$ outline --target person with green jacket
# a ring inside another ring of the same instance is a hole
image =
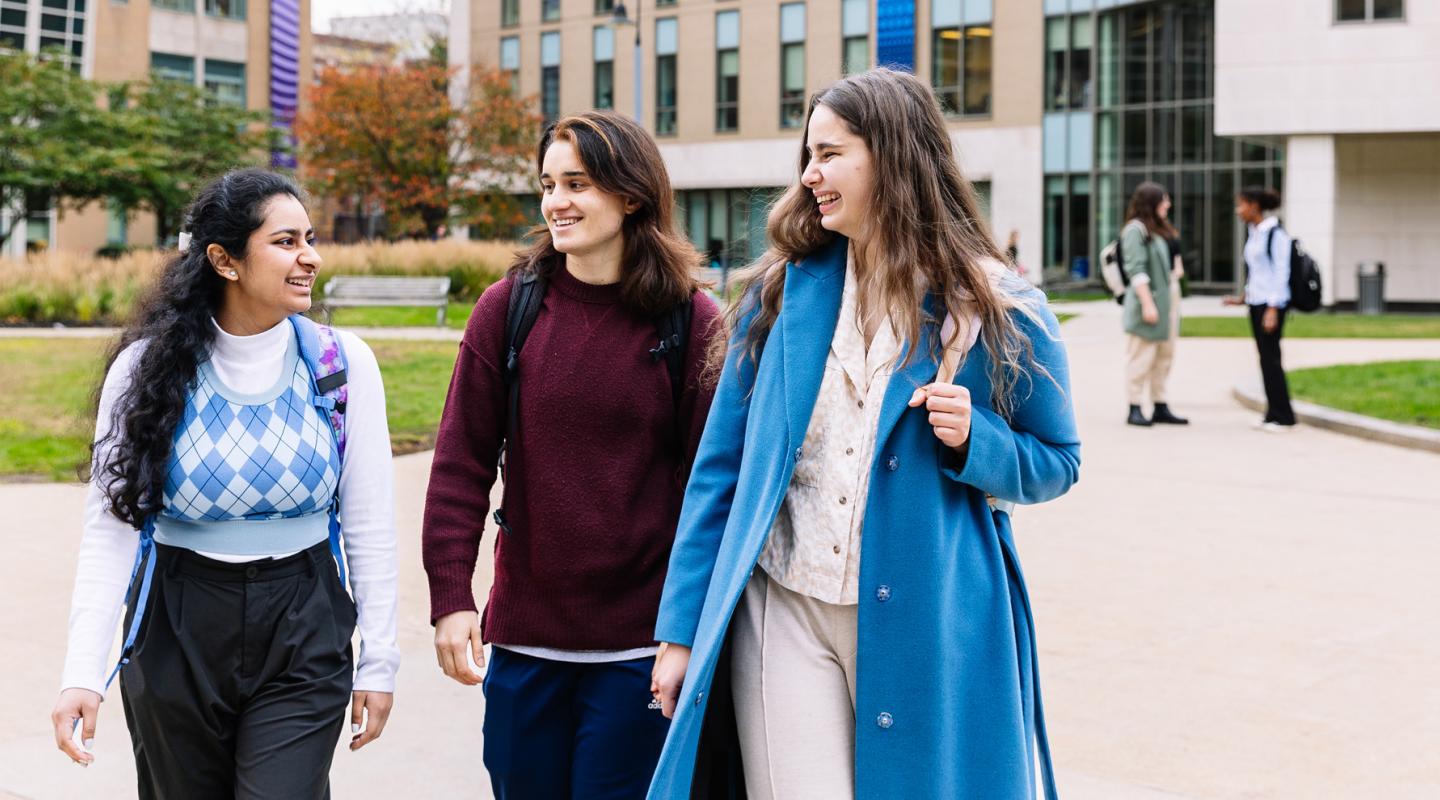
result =
[[[1188,420],[1173,414],[1167,403],[1166,385],[1173,361],[1175,341],[1178,337],[1179,279],[1173,266],[1168,241],[1179,235],[1167,219],[1171,201],[1164,187],[1154,182],[1143,182],[1135,191],[1129,203],[1120,239],[1122,259],[1128,282],[1123,304],[1123,327],[1127,335],[1127,356],[1126,377],[1129,408],[1127,424],[1139,426],[1158,424],[1188,425]],[[1143,414],[1142,406],[1147,385],[1154,410],[1150,419]]]

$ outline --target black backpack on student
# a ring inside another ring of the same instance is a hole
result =
[[[548,284],[546,279],[531,272],[513,279],[510,287],[506,321],[506,344],[503,377],[508,393],[507,416],[507,431],[501,454],[500,465],[503,474],[508,453],[513,453],[518,442],[519,355],[537,319]],[[672,390],[672,400],[678,409],[683,387],[685,355],[692,315],[692,301],[686,300],[655,319],[658,345],[648,351],[652,361],[665,360]],[[492,516],[503,531],[510,532],[503,508],[497,508]]]
[[[1298,240],[1292,238],[1289,259],[1289,287],[1291,296],[1288,308],[1302,312],[1313,312],[1320,308],[1322,299],[1321,278],[1316,263],[1303,249]],[[1273,262],[1275,258],[1273,247],[1275,231],[1283,226],[1278,224],[1270,229],[1267,240],[1267,250]]]

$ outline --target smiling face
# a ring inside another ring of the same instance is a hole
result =
[[[229,284],[226,300],[227,310],[241,313],[245,319],[260,321],[306,313],[312,305],[312,290],[322,259],[313,247],[315,235],[304,207],[299,200],[288,194],[279,194],[265,202],[262,213],[263,223],[248,237],[244,259],[231,258],[219,245],[211,245],[208,252],[216,269]]]
[[[857,241],[866,236],[866,223],[873,190],[871,153],[862,138],[851,132],[846,122],[823,104],[816,106],[809,120],[806,137],[806,147],[810,158],[801,179],[802,184],[811,191],[817,205],[823,227]]]
[[[623,248],[623,227],[627,211],[627,203],[624,197],[601,189],[589,175],[572,142],[567,139],[557,139],[547,149],[542,165],[540,180],[542,188],[541,212],[551,235],[555,250],[569,256],[593,256],[608,252],[618,255]]]

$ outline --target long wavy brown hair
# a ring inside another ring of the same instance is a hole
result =
[[[1150,234],[1173,240],[1179,236],[1178,232],[1166,218],[1162,218],[1159,213],[1159,207],[1169,194],[1162,185],[1148,180],[1138,185],[1130,198],[1125,217],[1126,223],[1132,220],[1140,220]]]
[[[924,326],[940,321],[925,312],[925,297],[932,294],[945,316],[966,321],[973,309],[981,323],[980,339],[991,357],[994,408],[1008,414],[1018,379],[1034,363],[1031,342],[1008,311],[1018,309],[1040,322],[1033,306],[1039,294],[1003,266],[1003,256],[983,219],[973,187],[961,174],[939,104],[930,88],[911,74],[879,67],[841,80],[811,98],[800,150],[798,176],[809,166],[808,123],[817,106],[824,105],[844,121],[851,132],[863,140],[871,155],[872,197],[861,245],[854,248],[860,309],[886,309],[899,339],[920,343]],[[797,179],[771,209],[766,227],[771,249],[737,276],[746,291],[725,318],[732,331],[743,317],[754,314],[737,358],[755,360],[780,312],[787,263],[807,258],[837,236],[823,227],[813,193]],[[934,336],[932,356],[937,358],[968,332],[959,323],[945,342]],[[919,347],[908,348],[905,364],[916,358]]]
[[[633,120],[610,111],[589,111],[564,117],[545,128],[536,153],[537,174],[542,171],[545,154],[556,140],[571,141],[592,182],[600,189],[623,198],[638,207],[626,216],[622,230],[624,243],[621,272],[621,303],[643,314],[658,315],[687,300],[703,285],[697,278],[701,257],[677,225],[675,217],[675,200],[668,173],[653,138]],[[545,277],[564,264],[564,256],[554,248],[550,230],[542,223],[528,233],[534,244],[518,252],[508,270],[510,276],[531,271]]]

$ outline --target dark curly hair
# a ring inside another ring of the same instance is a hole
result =
[[[260,169],[240,169],[225,174],[201,189],[188,211],[186,228],[192,237],[187,251],[170,260],[107,358],[106,374],[122,351],[140,340],[146,343],[132,369],[129,386],[117,401],[108,436],[92,445],[92,464],[95,452],[113,440],[114,448],[94,479],[101,484],[113,515],[137,529],[163,506],[163,491],[173,444],[199,366],[208,356],[214,337],[213,317],[218,316],[224,298],[224,280],[214,271],[205,249],[216,243],[234,258],[244,258],[250,235],[261,226],[268,201],[282,194],[302,199],[301,190],[287,177]]]

